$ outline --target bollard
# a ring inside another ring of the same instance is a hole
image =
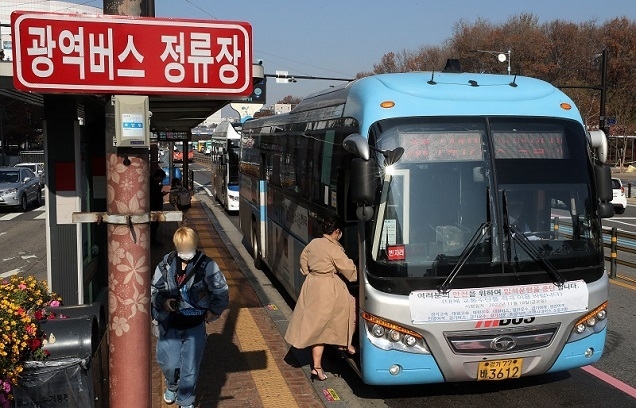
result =
[[[610,266],[610,278],[616,278],[617,270],[617,227],[613,227],[611,231],[611,244],[610,249],[611,253]]]
[[[559,237],[559,217],[554,217],[553,225],[554,225],[553,229],[554,233],[554,238],[556,241]]]
[[[631,198],[632,184],[631,182],[628,182],[628,190],[627,197],[630,198]]]

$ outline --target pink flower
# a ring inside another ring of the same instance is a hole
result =
[[[8,382],[6,382],[0,381],[1,388],[0,389],[1,390],[5,393],[7,394],[11,392],[11,384]]]
[[[61,304],[58,300],[54,300],[50,302],[50,307],[51,307],[55,308],[60,306]]]
[[[18,288],[22,290],[26,289],[27,287],[26,285],[21,283],[21,284],[18,285]]]

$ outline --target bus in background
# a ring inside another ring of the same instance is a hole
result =
[[[240,135],[234,127],[232,123],[228,121],[223,121],[216,127],[212,136],[210,153],[211,159],[212,183],[215,197],[224,207],[228,212],[233,211],[238,211],[239,207],[238,198],[239,193],[238,180],[238,162],[240,143]]]
[[[200,140],[196,142],[196,151],[199,153],[204,154],[206,145],[206,141],[204,140]]]
[[[518,76],[440,72],[374,75],[306,97],[291,113],[247,121],[243,126],[240,163],[240,225],[258,266],[267,265],[291,296],[297,297],[304,279],[299,269],[299,255],[308,242],[319,235],[321,222],[327,215],[337,215],[345,222],[342,243],[350,258],[357,260],[359,287],[349,287],[358,300],[358,354],[354,361],[365,383],[387,385],[509,379],[565,370],[595,363],[603,353],[607,320],[608,277],[604,268],[601,218],[613,216],[611,181],[607,159],[607,141],[602,131],[586,132],[578,110],[564,93],[544,81]]]
[[[174,143],[173,154],[173,162],[177,162],[182,163],[184,159],[183,154],[183,142],[178,141]],[[188,154],[188,162],[193,162],[194,158],[194,152],[193,150],[196,146],[190,141],[187,156]]]

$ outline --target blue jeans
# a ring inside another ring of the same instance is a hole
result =
[[[193,328],[181,330],[168,327],[165,333],[161,329],[156,348],[157,361],[166,379],[168,389],[177,392],[176,404],[183,405],[193,404],[195,399],[195,388],[199,373],[206,341],[206,328],[204,322]]]

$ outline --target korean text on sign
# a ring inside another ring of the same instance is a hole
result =
[[[217,94],[243,96],[251,94],[251,25],[241,22],[214,22],[190,20],[133,19],[101,15],[98,20],[91,16],[14,12],[12,16],[13,37],[15,54],[14,63],[14,83],[17,89],[46,92],[125,93],[162,94]]]

